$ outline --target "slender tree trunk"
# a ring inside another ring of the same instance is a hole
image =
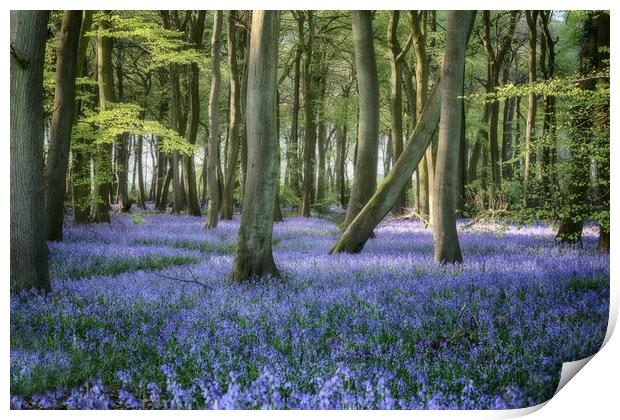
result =
[[[316,196],[316,201],[321,201],[325,198],[326,190],[326,159],[327,127],[327,122],[325,116],[325,100],[327,83],[327,69],[323,59],[321,65],[322,69],[319,77],[318,86],[317,110],[318,116],[318,135],[317,139],[318,151],[318,170]]]
[[[129,143],[130,137],[128,133],[122,133],[117,139],[115,144],[116,160],[116,177],[117,181],[116,192],[116,200],[118,207],[118,212],[129,212],[131,208],[131,202],[129,201],[128,188]],[[124,71],[123,67],[124,55],[124,47],[120,43],[117,52],[116,64],[117,86],[118,92],[116,99],[120,102],[124,102]]]
[[[277,147],[276,96],[277,82],[278,40],[280,11],[254,11],[252,19],[251,44],[249,55],[248,78],[247,115],[248,153],[248,170],[236,251],[234,261],[232,275],[233,281],[241,282],[264,277],[281,277],[273,259],[271,242],[273,222],[273,216],[277,185],[276,151]]]
[[[82,17],[82,11],[64,11],[57,54],[54,105],[50,129],[50,137],[47,158],[45,184],[45,195],[46,211],[48,219],[47,239],[51,241],[61,241],[63,237],[64,200],[65,196],[67,171],[71,138],[71,134],[75,112],[75,84],[78,50]]]
[[[313,102],[313,92],[311,68],[313,50],[314,34],[314,26],[313,11],[307,11],[308,23],[308,40],[305,46],[303,69],[304,93],[304,112],[305,122],[304,135],[303,178],[300,215],[306,217],[311,217],[311,206],[313,203],[312,197],[314,189],[314,173],[316,141],[316,129],[315,116]]]
[[[350,224],[375,192],[376,186],[378,155],[379,117],[379,94],[377,70],[372,33],[372,19],[369,11],[353,11],[352,15],[356,73],[358,82],[359,98],[358,149],[353,181],[345,221],[345,226]]]
[[[110,216],[109,212],[110,206],[110,185],[112,173],[112,167],[111,163],[112,155],[112,143],[102,143],[97,145],[97,153],[95,165],[95,183],[94,194],[96,201],[93,217],[94,222],[110,222]],[[114,85],[112,61],[112,38],[102,34],[108,29],[109,25],[104,19],[98,24],[99,31],[97,37],[97,69],[99,92],[99,106],[101,110],[105,110],[109,103],[116,102],[115,96]]]
[[[435,261],[443,264],[459,262],[463,260],[458,239],[456,223],[456,214],[457,174],[462,117],[462,100],[457,96],[463,86],[465,55],[469,25],[472,18],[472,11],[449,11],[447,18],[447,28],[445,52],[442,66],[441,115],[439,126],[438,148],[433,187],[434,206],[432,223],[435,251]]]
[[[410,11],[411,30],[413,37],[414,52],[416,59],[415,71],[416,87],[416,109],[417,113],[416,120],[420,120],[419,119],[427,98],[428,84],[428,56],[426,50],[426,40],[422,30],[421,24],[423,11]],[[418,166],[417,171],[418,192],[417,196],[418,202],[418,213],[423,219],[428,219],[430,214],[429,183],[429,174],[428,170],[429,166],[428,159],[428,154],[426,154]]]
[[[139,135],[136,141],[135,149],[136,157],[136,171],[138,175],[138,206],[143,209],[146,209],[145,200],[145,186],[143,168],[143,139],[142,135]]]
[[[75,223],[86,223],[90,222],[90,189],[91,181],[90,166],[92,143],[83,139],[76,139],[73,141],[80,146],[71,148],[72,162],[72,177],[73,221]],[[81,33],[78,49],[76,76],[82,76],[84,72],[87,48],[90,42],[91,37],[86,34],[90,32],[92,25],[92,18],[93,12],[85,10],[83,16],[80,33]],[[78,101],[74,114],[74,121],[77,121],[78,116],[81,111],[82,101]]]
[[[221,80],[220,79],[220,50],[222,26],[222,11],[214,11],[214,24],[211,47],[212,55],[211,71],[212,77],[212,82],[209,103],[209,120],[210,130],[208,150],[208,167],[207,171],[208,193],[209,198],[207,228],[216,228],[218,221],[219,199],[218,168],[219,164],[218,160],[219,150],[218,110]]]
[[[391,71],[390,86],[391,124],[391,148],[393,161],[396,161],[402,152],[403,148],[402,117],[402,52],[397,39],[397,32],[399,20],[399,11],[391,11],[388,26],[388,44],[390,51],[390,67]],[[395,216],[400,216],[405,212],[406,206],[406,194],[407,188],[405,187],[401,193],[392,211]]]
[[[529,184],[531,173],[532,139],[535,129],[536,107],[536,95],[533,91],[528,94],[528,109],[525,134],[525,147],[523,177],[523,206],[527,208],[530,204],[529,193]],[[526,18],[529,29],[529,48],[528,71],[528,76],[529,86],[532,87],[536,81],[536,61],[537,31],[536,24],[538,16],[538,11],[526,11]]]
[[[234,189],[238,164],[241,110],[240,97],[240,84],[241,86],[240,73],[237,58],[238,50],[242,48],[239,42],[236,27],[236,12],[231,10],[229,13],[228,24],[228,51],[230,71],[230,108],[228,154],[226,161],[226,169],[223,186],[223,190],[221,210],[221,218],[227,220],[232,220],[233,214],[233,201]]]
[[[293,96],[291,124],[290,145],[290,152],[287,158],[287,167],[290,167],[290,187],[297,196],[301,196],[300,181],[299,146],[299,129],[300,91],[301,61],[303,54],[304,32],[304,13],[295,13],[298,25],[298,44],[296,49],[294,65]]]
[[[49,291],[51,287],[49,282],[47,236],[47,220],[41,214],[44,197],[43,152],[44,133],[43,126],[43,74],[47,27],[49,11],[14,11],[10,11],[10,45],[11,49],[10,68],[10,286],[11,292],[34,289]]]

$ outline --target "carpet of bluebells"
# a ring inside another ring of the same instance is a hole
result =
[[[63,243],[49,243],[52,294],[11,296],[11,408],[128,409],[186,408],[415,409],[503,409],[534,405],[549,399],[557,388],[562,362],[586,357],[598,351],[607,328],[609,297],[609,256],[597,254],[595,227],[586,227],[583,245],[563,248],[553,243],[553,225],[467,227],[460,222],[460,241],[466,263],[461,266],[439,266],[433,262],[432,234],[418,222],[390,220],[381,224],[360,255],[327,255],[339,228],[327,219],[290,217],[274,225],[274,258],[286,280],[259,285],[234,285],[229,280],[239,220],[221,221],[216,230],[204,230],[202,218],[153,214],[115,215],[109,225],[67,226]]]

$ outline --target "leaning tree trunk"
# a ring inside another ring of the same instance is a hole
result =
[[[247,110],[246,114],[248,145],[248,170],[236,251],[232,274],[233,281],[241,282],[263,277],[280,277],[273,259],[271,239],[272,235],[274,206],[276,196],[277,170],[276,166],[277,134],[276,110],[277,104],[276,90],[277,86],[278,38],[280,13],[276,11],[254,11],[252,18],[251,43],[249,54]]]
[[[47,224],[46,218],[41,216],[44,197],[43,152],[44,135],[43,124],[43,74],[47,27],[49,11],[10,11],[10,45],[11,49],[10,68],[10,286],[11,292],[34,289],[51,290],[48,271]]]
[[[110,216],[109,212],[110,206],[110,184],[112,173],[112,143],[106,142],[97,145],[96,152],[94,194],[96,201],[93,217],[93,221],[98,222],[110,222]],[[114,81],[113,77],[112,56],[112,38],[103,34],[109,28],[109,24],[103,19],[99,24],[99,31],[97,37],[97,69],[99,93],[99,104],[100,110],[104,110],[108,108],[109,104],[115,102]]]
[[[236,28],[236,12],[231,10],[229,13],[228,24],[228,51],[230,71],[230,108],[228,144],[226,163],[223,186],[221,210],[221,218],[225,220],[232,220],[233,216],[234,194],[234,189],[238,165],[241,110],[240,97],[240,86],[241,82],[239,68],[237,58],[238,51],[240,46]]]
[[[214,11],[214,24],[211,47],[212,54],[211,67],[212,80],[209,104],[209,124],[210,128],[209,133],[207,174],[208,192],[209,203],[208,204],[208,217],[206,225],[207,228],[216,228],[218,223],[219,199],[218,170],[219,141],[218,118],[218,110],[221,80],[220,79],[220,49],[222,25],[222,11]]]
[[[352,21],[356,71],[358,83],[359,97],[359,120],[358,127],[357,156],[352,186],[344,225],[350,224],[375,192],[377,172],[379,131],[379,94],[377,70],[372,33],[372,19],[370,11],[352,11]]]
[[[78,49],[82,18],[82,11],[64,11],[57,54],[54,105],[50,129],[50,136],[46,167],[45,186],[45,200],[48,223],[48,241],[61,241],[63,237],[63,223],[66,180],[72,129],[75,111],[75,84]]]
[[[432,227],[434,240],[435,255],[435,261],[441,263],[449,263],[462,262],[462,256],[458,239],[456,223],[456,213],[457,175],[462,117],[462,100],[458,97],[463,85],[465,58],[465,52],[467,44],[467,35],[472,15],[471,11],[449,11],[447,18],[447,28],[446,43],[442,69],[442,76],[443,84],[441,92],[441,102],[437,157],[434,176],[433,195]]]
[[[330,250],[330,253],[337,253],[341,252],[356,253],[360,252],[374,229],[390,211],[402,189],[407,183],[418,166],[431,141],[439,120],[440,97],[439,92],[442,81],[438,80],[432,90],[423,109],[410,139],[396,163],[376,192],[356,217],[347,227]]]

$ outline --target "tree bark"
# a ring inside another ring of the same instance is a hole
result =
[[[82,17],[82,11],[64,11],[60,34],[59,46],[57,52],[54,109],[51,121],[49,147],[47,157],[45,183],[45,201],[48,220],[47,239],[51,241],[62,241],[63,235],[64,203],[66,184],[66,180],[72,129],[75,116],[75,83],[77,68],[77,59]]]
[[[302,195],[301,200],[300,215],[304,217],[310,217],[313,200],[315,169],[316,129],[315,115],[313,103],[314,99],[313,92],[311,68],[312,60],[314,37],[314,26],[313,11],[307,11],[308,23],[308,41],[304,48],[303,76],[304,86],[304,114],[305,120],[304,135],[303,168]]]
[[[97,153],[95,165],[95,173],[94,194],[96,201],[93,217],[93,221],[98,222],[110,222],[110,216],[109,212],[110,206],[110,184],[112,173],[112,143],[106,142],[97,145]],[[114,87],[112,59],[112,38],[103,35],[103,31],[106,31],[109,27],[109,23],[104,19],[98,24],[97,47],[97,68],[99,95],[99,107],[101,111],[106,110],[110,103],[116,102]]]
[[[291,123],[290,146],[290,151],[287,157],[287,167],[290,167],[290,187],[297,196],[301,196],[300,181],[299,144],[299,128],[300,92],[301,60],[303,55],[304,33],[304,13],[293,12],[298,24],[298,44],[296,49],[294,65],[293,97]]]
[[[357,156],[352,186],[344,225],[350,224],[375,192],[377,172],[379,135],[379,94],[377,70],[372,31],[372,18],[369,11],[352,11],[353,35],[355,58],[355,65],[358,83],[359,97],[359,120],[358,127]]]
[[[352,222],[345,229],[331,249],[329,253],[337,253],[341,252],[356,253],[360,252],[374,229],[389,212],[393,206],[400,192],[409,180],[419,164],[431,141],[439,120],[440,106],[440,97],[439,90],[442,83],[439,79],[434,86],[412,134],[401,155],[376,192]]]
[[[528,110],[526,122],[525,139],[525,146],[523,176],[523,207],[530,207],[529,190],[529,183],[531,174],[532,138],[534,134],[536,113],[536,95],[533,91],[528,94]],[[529,29],[529,48],[528,71],[528,84],[532,88],[536,81],[536,61],[537,31],[536,24],[538,16],[538,11],[526,11],[526,19]]]
[[[445,52],[442,66],[441,115],[439,126],[437,158],[434,177],[433,196],[432,226],[434,241],[434,253],[435,261],[443,264],[461,262],[463,260],[458,239],[456,223],[456,187],[462,116],[462,100],[457,96],[463,85],[465,58],[465,52],[467,44],[467,35],[472,15],[471,11],[449,11],[447,18],[447,28]]]
[[[209,201],[208,208],[208,218],[206,228],[216,228],[218,223],[219,199],[218,170],[219,141],[218,112],[221,79],[220,76],[220,50],[222,26],[222,11],[214,11],[214,25],[211,45],[212,57],[211,68],[212,80],[209,104],[209,122],[210,128],[208,150],[208,165],[207,172],[208,194]]]
[[[197,63],[192,63],[187,66],[188,84],[189,84],[188,93],[188,110],[186,134],[186,139],[192,145],[196,144],[197,133],[200,114],[200,102],[199,83],[200,71]],[[196,174],[193,155],[182,157],[184,189],[186,193],[188,214],[194,216],[201,216],[200,205],[198,199],[198,195],[196,181]],[[189,11],[186,13],[191,13],[190,22],[191,23],[189,40],[194,48],[199,51],[202,46],[202,40],[203,36],[206,11]]]
[[[10,288],[12,293],[34,289],[49,291],[51,287],[49,282],[47,236],[47,219],[41,216],[41,209],[44,198],[43,151],[44,136],[43,123],[43,74],[47,27],[49,11],[14,11],[10,11],[10,46],[11,50],[10,67]]]
[[[138,135],[135,146],[136,162],[136,171],[138,175],[138,206],[142,209],[146,209],[145,200],[145,185],[143,167],[143,135]]]
[[[230,100],[229,139],[227,151],[226,170],[224,177],[221,212],[221,218],[225,220],[232,220],[233,214],[233,202],[234,188],[238,164],[241,110],[240,99],[240,86],[241,84],[240,73],[237,59],[238,51],[244,47],[240,45],[236,28],[236,12],[231,10],[229,13],[228,24],[228,52],[230,71]]]
[[[276,96],[277,82],[278,42],[280,11],[254,11],[252,19],[251,44],[249,55],[248,76],[247,119],[248,151],[248,170],[236,251],[233,266],[232,281],[242,282],[265,277],[281,277],[274,263],[271,244],[274,208],[277,184],[276,152],[277,148]]]

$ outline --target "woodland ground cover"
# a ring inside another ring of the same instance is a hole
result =
[[[609,299],[609,255],[596,252],[596,228],[587,226],[580,247],[556,246],[553,226],[477,225],[469,229],[460,221],[459,238],[465,259],[464,265],[441,267],[433,261],[432,234],[416,221],[389,220],[381,224],[360,254],[326,254],[338,235],[338,226],[324,219],[291,217],[273,225],[274,258],[286,281],[259,286],[228,283],[239,220],[221,221],[215,230],[203,230],[204,218],[147,214],[113,217],[111,223],[66,227],[64,243],[50,243],[50,274],[54,289],[48,296],[11,296],[11,407],[16,408],[439,408],[507,408],[534,405],[551,397],[557,385],[562,362],[587,357],[599,349],[606,331]]]

